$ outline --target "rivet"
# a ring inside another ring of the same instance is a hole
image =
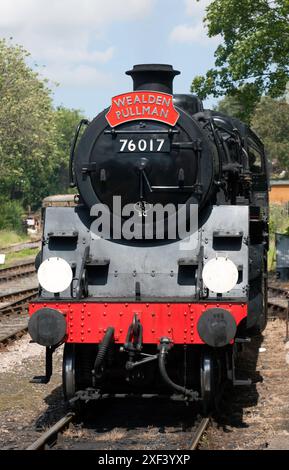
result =
[[[147,302],[146,307],[149,307],[149,304]]]
[[[72,305],[69,303],[68,306],[69,307]]]
[[[193,313],[193,309],[190,309],[190,313]]]
[[[170,329],[168,329],[168,333],[171,333],[172,330]]]
[[[103,316],[106,316],[106,312],[103,312]]]
[[[81,309],[81,313],[84,313],[84,309]]]
[[[170,307],[170,304],[167,304],[168,307]]]
[[[70,313],[73,313],[73,311],[74,310],[70,309]]]
[[[153,329],[150,331],[153,333],[155,333],[155,330]]]
[[[104,306],[107,307],[107,303],[105,303]]]
[[[70,316],[70,320],[73,320],[73,316]]]
[[[84,338],[82,336],[81,341],[84,342]]]
[[[91,316],[91,312],[88,312],[87,315],[90,316]]]
[[[99,332],[102,332],[102,330],[103,329],[99,328]]]
[[[91,329],[88,329],[87,332],[90,333],[91,333]]]
[[[151,313],[152,317],[155,317],[155,313],[153,312]]]
[[[193,320],[194,317],[192,316],[190,316],[190,320]]]
[[[170,317],[171,316],[171,312],[168,312],[168,316]]]
[[[126,302],[125,307],[128,307],[128,304]]]
[[[81,335],[85,334],[84,333],[83,329],[81,332]]]
[[[184,332],[187,333],[187,329],[184,329]]]
[[[84,327],[84,323],[81,323],[81,327],[83,328]]]
[[[188,304],[188,307],[191,307],[191,304]]]
[[[187,312],[184,312],[184,316],[187,316]]]
[[[119,332],[122,333],[123,331],[123,329],[120,329]]]
[[[81,316],[81,320],[84,320],[84,316]]]
[[[84,303],[83,306],[86,307],[86,303]]]

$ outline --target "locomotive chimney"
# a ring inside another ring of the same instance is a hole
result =
[[[131,76],[133,80],[133,90],[136,91],[143,90],[165,92],[163,93],[173,94],[173,80],[175,76],[180,74],[180,72],[173,69],[172,65],[160,64],[142,64],[138,65],[134,65],[132,70],[127,71],[126,74]]]

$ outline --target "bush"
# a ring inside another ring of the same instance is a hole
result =
[[[270,208],[269,229],[270,235],[270,239],[274,239],[275,237],[275,233],[287,233],[289,223],[288,204],[281,205],[277,204],[271,204]]]
[[[19,233],[23,232],[22,215],[23,217],[23,208],[20,202],[15,200],[5,201],[2,199],[0,199],[0,230],[6,229],[15,231]]]

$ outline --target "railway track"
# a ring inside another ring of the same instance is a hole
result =
[[[71,412],[68,413],[42,434],[38,439],[29,446],[26,450],[46,450],[51,448],[57,441],[58,435],[64,431],[69,425],[75,417],[75,413]]]
[[[28,302],[35,298],[38,292],[38,287],[32,287],[30,288],[3,294],[0,295],[0,322],[3,315],[14,313],[20,313],[27,308]]]
[[[38,295],[38,288],[29,288],[24,290],[1,295],[0,298],[0,343],[5,345],[6,343],[17,339],[23,335],[27,331],[28,319],[28,303]]]
[[[202,419],[194,433],[194,434],[189,450],[197,450],[202,437],[209,426],[210,422],[210,417],[206,417]]]
[[[271,283],[268,287],[268,308],[271,318],[280,317],[278,318],[284,319],[288,321],[288,317],[289,295],[289,290],[285,288],[278,285],[272,285]]]
[[[23,250],[26,249],[30,249],[39,248],[41,244],[41,240],[40,238],[38,239],[33,241],[29,241],[15,244],[5,247],[0,248],[0,252],[5,254],[14,252],[18,252]]]
[[[57,444],[59,435],[60,435],[69,427],[70,423],[72,423],[76,416],[75,412],[69,412],[63,417],[48,429],[36,440],[25,450],[48,450]],[[206,417],[201,420],[194,430],[193,434],[188,450],[197,450],[201,439],[208,427],[210,423],[210,418]],[[80,448],[78,445],[78,449]]]
[[[0,270],[0,284],[2,284],[18,278],[25,277],[35,273],[35,267],[34,260],[27,260],[29,261],[24,261],[20,264],[16,264],[12,266],[4,268]]]

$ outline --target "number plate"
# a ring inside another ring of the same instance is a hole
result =
[[[170,139],[167,137],[163,137],[151,137],[150,138],[138,137],[131,138],[119,137],[117,141],[117,152],[122,153],[131,153],[162,152],[160,153],[166,152],[170,152]]]

